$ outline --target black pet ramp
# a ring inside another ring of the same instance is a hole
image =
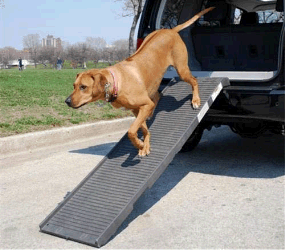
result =
[[[164,91],[152,118],[148,123],[151,135],[151,152],[149,156],[141,158],[137,157],[137,150],[131,144],[126,134],[97,166],[56,208],[40,225],[40,231],[46,233],[67,239],[98,247],[104,245],[116,231],[121,224],[131,212],[134,204],[147,188],[150,188],[163,172],[176,155],[207,112],[214,101],[224,86],[229,84],[227,78],[199,78],[198,81],[200,90],[201,104],[201,110],[193,110],[191,106],[191,88],[186,82],[181,82],[171,81]]]

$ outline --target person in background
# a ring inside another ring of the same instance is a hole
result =
[[[22,71],[23,69],[22,59],[21,56],[18,60],[19,64],[19,71]]]
[[[60,70],[61,70],[62,66],[62,61],[58,56],[57,63],[57,69]]]

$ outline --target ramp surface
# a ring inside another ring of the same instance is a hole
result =
[[[109,153],[98,165],[58,206],[40,225],[40,231],[67,239],[98,247],[103,246],[116,231],[121,224],[131,212],[134,204],[147,188],[150,188],[163,172],[181,148],[200,122],[224,86],[228,85],[228,80],[225,78],[199,78],[198,81],[200,90],[201,106],[200,110],[193,110],[191,106],[191,87],[185,82],[178,82],[172,81],[163,92],[163,96],[160,100],[153,117],[148,123],[151,135],[151,152],[149,156],[141,158],[137,156],[137,151],[130,142],[126,134]]]

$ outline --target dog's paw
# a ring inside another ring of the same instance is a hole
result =
[[[194,109],[198,109],[200,106],[200,99],[193,99],[192,102],[192,106]]]
[[[150,154],[150,145],[146,143],[145,144],[143,148],[144,149],[139,150],[138,156],[139,155],[141,157],[142,157],[146,156]]]

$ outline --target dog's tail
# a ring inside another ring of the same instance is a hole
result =
[[[195,21],[208,12],[214,9],[216,7],[212,7],[205,9],[197,14],[189,20],[184,23],[177,26],[172,29],[173,30],[177,32],[178,32],[184,29],[194,23]]]

